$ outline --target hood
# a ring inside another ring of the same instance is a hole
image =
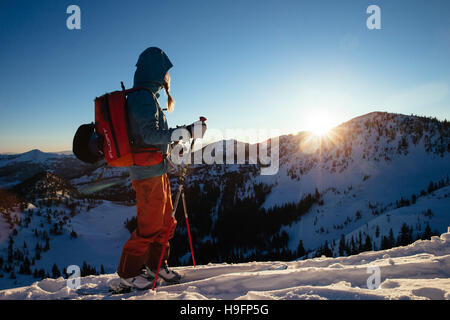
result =
[[[150,47],[143,51],[140,55],[136,64],[137,68],[134,75],[134,87],[144,86],[150,88],[152,91],[157,92],[163,87],[163,83],[164,77],[168,71],[173,65],[165,53],[160,49],[156,47]]]

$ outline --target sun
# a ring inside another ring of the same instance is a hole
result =
[[[337,119],[330,112],[326,111],[319,112],[317,109],[314,113],[308,113],[304,118],[307,122],[306,131],[307,133],[300,142],[299,148],[305,153],[311,154],[316,152],[326,146],[334,145],[342,139],[336,124]]]
[[[330,131],[335,125],[330,115],[324,112],[318,112],[310,115],[308,121],[308,131],[317,136],[324,136],[328,135]]]
[[[331,126],[325,125],[322,124],[324,123],[318,123],[317,126],[314,127],[310,130],[314,135],[321,136],[327,135],[331,129]]]

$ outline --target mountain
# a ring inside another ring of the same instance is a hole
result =
[[[69,154],[53,153],[46,153],[36,149],[24,153],[16,154],[0,155],[0,166],[7,166],[16,163],[28,163],[41,164],[45,165],[46,163],[50,164],[63,158],[71,156]]]
[[[279,171],[274,175],[260,175],[262,164],[202,164],[191,166],[186,177],[186,200],[197,264],[220,263],[239,263],[255,261],[288,261],[325,256],[353,256],[366,251],[386,249],[409,244],[419,239],[427,239],[444,232],[450,224],[450,124],[431,118],[379,112],[374,112],[351,120],[336,127],[327,135],[319,137],[306,132],[279,137]],[[101,167],[76,165],[73,156],[45,156],[36,152],[35,156],[29,155],[2,156],[6,164],[1,170],[14,164],[12,176],[29,176],[29,168],[43,163],[44,172],[16,181],[16,188],[2,189],[0,231],[0,288],[27,285],[38,279],[62,273],[69,264],[85,265],[85,274],[114,272],[122,246],[135,226],[135,197],[126,168],[107,168],[102,177],[108,179],[121,178],[121,183],[85,197],[76,191],[97,180],[102,171]],[[191,265],[184,215],[180,205],[176,214],[178,225],[171,247],[170,266]],[[177,189],[177,175],[170,174],[172,191]],[[18,157],[33,160],[14,162]],[[57,168],[66,168],[61,176]],[[226,145],[225,140],[216,146]]]
[[[74,155],[68,152],[56,153],[46,153],[36,149],[20,154],[0,155],[0,187],[6,188],[10,188],[31,177],[40,172],[47,171],[54,173],[68,179],[70,179],[89,172],[95,169],[92,165],[85,164],[74,157]]]
[[[107,274],[80,278],[79,287],[70,288],[67,280],[61,278],[38,281],[29,286],[0,291],[0,299],[82,299],[86,300],[103,299],[158,300],[164,299],[193,300],[216,299],[235,300],[277,300],[281,299],[320,300],[330,299],[337,300],[379,300],[383,299],[450,300],[450,227],[448,232],[425,241],[419,240],[410,245],[377,252],[367,252],[348,257],[330,258],[318,258],[300,261],[282,262],[257,262],[233,264],[211,264],[195,267],[179,267],[174,269],[183,275],[184,282],[178,285],[157,288],[155,292],[148,290],[112,296],[108,294],[108,287],[118,281],[117,274]],[[74,286],[75,278],[68,282]]]
[[[436,208],[435,213],[443,215],[444,221],[426,220],[422,212],[434,208],[426,207],[433,197],[437,197],[445,204],[448,187],[438,196],[434,194],[436,188],[449,186],[450,160],[450,124],[446,121],[442,122],[429,118],[376,112],[353,119],[333,129],[329,136],[322,138],[311,137],[305,133],[281,138],[280,172],[275,176],[260,178],[274,186],[262,206],[267,208],[297,201],[304,193],[313,193],[316,188],[323,201],[323,205],[318,205],[300,220],[285,228],[289,235],[290,247],[294,248],[297,241],[302,240],[305,247],[312,247],[316,244],[318,236],[330,244],[343,234],[350,240],[352,232],[361,229],[375,219],[379,222],[384,218],[387,224],[384,229],[379,225],[381,236],[387,234],[392,226],[394,234],[400,231],[400,227],[389,222],[387,217],[396,215],[401,207],[409,214],[408,225],[414,225],[415,235],[419,234],[429,222],[432,229],[437,228],[441,233],[450,221],[446,210]],[[375,236],[376,227],[372,224],[373,229],[362,230],[362,237],[369,235],[379,248],[381,239]]]
[[[17,185],[12,189],[14,193],[25,198],[32,196],[34,199],[39,198],[43,199],[54,198],[59,194],[62,198],[66,194],[76,194],[77,190],[72,186],[64,179],[50,172],[43,171],[37,174],[32,177],[25,180]]]
[[[341,237],[345,254],[361,252],[365,247],[380,249],[384,238],[388,238],[391,231],[395,238],[391,245],[395,246],[402,229],[411,233],[411,241],[424,235],[442,233],[450,223],[449,207],[450,139],[450,126],[448,122],[430,118],[375,112],[351,120],[333,129],[328,136],[318,137],[306,132],[279,137],[280,149],[280,165],[277,175],[259,176],[259,165],[198,165],[188,176],[186,193],[188,208],[192,213],[191,224],[200,254],[198,260],[205,262],[237,262],[257,260],[293,259],[299,256],[338,255]],[[178,247],[186,246],[181,236]],[[182,220],[179,226],[183,228]]]

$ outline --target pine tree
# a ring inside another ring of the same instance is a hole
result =
[[[297,255],[298,257],[302,257],[306,254],[305,249],[304,249],[302,240],[300,240],[297,248]]]
[[[339,247],[339,256],[344,256],[346,252],[347,253],[348,253],[347,244],[346,246],[345,237],[343,233],[340,238]]]
[[[30,266],[31,264],[29,260],[28,257],[25,257],[23,264],[24,269],[24,273],[30,275],[32,274]]]
[[[38,273],[38,277],[42,279],[46,278],[45,277],[45,271],[44,269],[40,269]]]
[[[355,243],[353,236],[352,235],[351,242],[351,255],[359,254],[358,253],[358,249]]]
[[[389,239],[385,236],[383,236],[381,242],[381,250],[385,250],[390,249],[389,243]]]
[[[388,242],[389,246],[389,248],[391,248],[395,246],[395,239],[394,237],[392,228],[391,227],[389,234]]]
[[[372,251],[372,243],[371,239],[369,235],[367,235],[365,241],[363,248],[364,251]]]
[[[70,234],[70,237],[74,239],[76,239],[77,238],[77,234],[73,229]]]
[[[55,279],[60,277],[61,275],[60,271],[56,264],[54,264],[52,268],[52,274],[54,279],[55,277]]]
[[[412,243],[412,229],[409,228],[406,223],[403,223],[402,227],[401,228],[400,233],[398,237],[397,244],[399,246],[405,246],[411,243]]]
[[[423,240],[430,240],[432,235],[432,232],[430,227],[429,224],[427,224],[421,238]]]
[[[62,276],[66,279],[68,279],[69,275],[68,276],[67,270],[68,269],[64,268],[62,274]]]
[[[37,243],[35,249],[35,260],[40,260],[41,256],[41,250],[42,250],[39,244],[40,243]]]
[[[435,186],[433,182],[434,181],[430,181],[429,185],[427,189],[428,194],[429,193],[431,193],[435,190]]]
[[[358,253],[362,252],[364,247],[362,237],[362,233],[360,230],[358,238]]]
[[[327,257],[332,257],[333,255],[333,254],[328,245],[328,241],[326,240],[324,245],[322,249],[322,255],[325,255]]]

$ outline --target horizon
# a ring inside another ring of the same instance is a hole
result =
[[[120,89],[120,81],[131,88],[137,57],[147,47],[158,46],[167,53],[174,66],[171,70],[171,92],[176,102],[174,113],[167,114],[170,127],[192,123],[202,115],[208,119],[207,143],[215,142],[212,132],[253,128],[279,131],[281,135],[317,129],[323,131],[375,109],[391,113],[413,114],[445,120],[450,118],[450,23],[447,14],[450,10],[450,2],[444,0],[393,2],[385,0],[369,1],[283,1],[282,5],[268,1],[248,1],[232,5],[223,0],[205,5],[203,1],[158,3],[134,0],[128,2],[125,11],[120,1],[96,2],[81,0],[76,2],[81,11],[80,29],[68,29],[68,4],[45,0],[37,3],[27,3],[12,1],[0,3],[0,39],[5,47],[0,53],[0,66],[3,76],[0,80],[0,153],[21,153],[36,149],[52,153],[71,150],[73,136],[79,125],[94,121],[94,98],[108,92]],[[369,29],[367,8],[374,3],[381,9],[381,29]],[[160,104],[165,105],[166,95],[161,93]]]
[[[372,111],[367,113],[355,116],[355,117],[346,120],[338,124],[329,130],[332,130],[337,127],[347,122],[352,121],[355,119],[366,116],[370,114],[377,113],[384,113],[400,115],[416,117],[426,117],[431,119],[434,118],[441,122],[446,121],[450,121],[446,118],[440,119],[436,117],[414,114],[409,114],[411,115],[405,114],[395,113],[384,111]],[[61,150],[49,151],[38,148],[32,148],[34,149],[29,149],[22,152],[0,152],[0,155],[15,155],[22,154],[34,151],[39,151],[43,153],[60,154],[70,153],[73,154],[72,150]],[[201,145],[204,146],[220,141],[224,141],[233,140],[244,143],[255,144],[264,142],[264,140],[254,142],[250,142],[234,139],[223,139],[219,140],[205,142]],[[284,133],[278,136],[273,136],[269,137],[265,140],[270,139],[276,137],[291,135],[295,135],[306,132],[312,132],[309,130],[302,130],[296,132]]]

